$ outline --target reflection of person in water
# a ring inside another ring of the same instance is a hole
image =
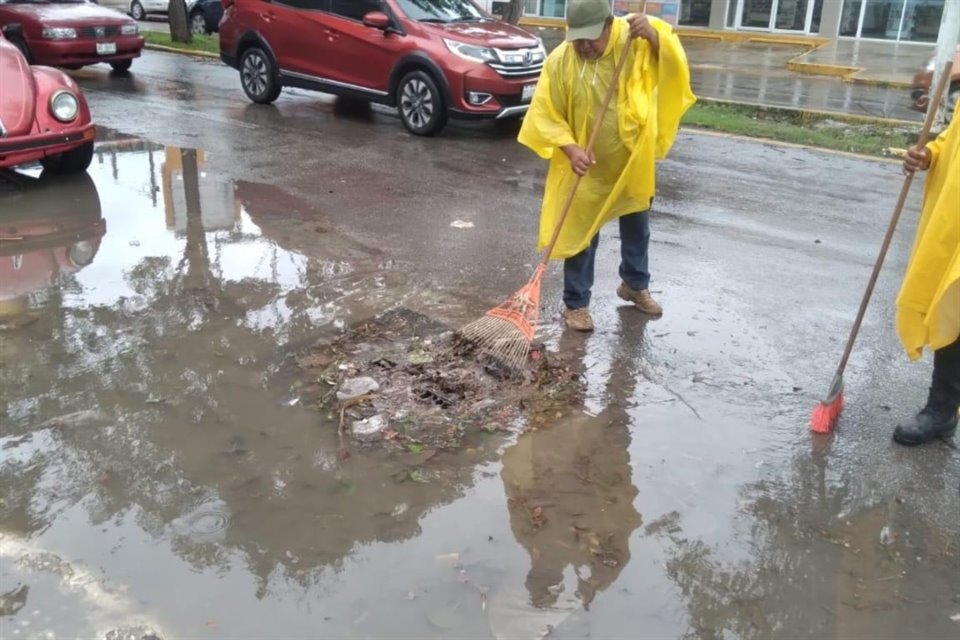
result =
[[[502,476],[510,507],[511,527],[516,538],[528,551],[532,565],[525,581],[533,606],[548,607],[556,603],[567,566],[571,565],[577,576],[578,595],[587,609],[596,595],[614,582],[630,558],[629,539],[633,531],[641,525],[641,518],[633,504],[638,491],[633,482],[628,450],[630,418],[625,408],[632,394],[636,374],[630,365],[638,356],[643,327],[624,327],[643,320],[621,315],[621,327],[628,344],[623,344],[611,366],[608,382],[606,407],[596,418],[579,412],[548,427],[525,434],[504,453]],[[562,340],[583,340],[581,336],[566,334]],[[561,353],[572,353],[574,349],[561,346]]]

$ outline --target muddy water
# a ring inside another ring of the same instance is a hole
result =
[[[428,280],[345,234],[309,204],[268,185],[245,183],[207,169],[204,152],[156,145],[115,135],[99,151],[89,178],[53,186],[30,172],[2,185],[3,243],[0,415],[0,623],[3,637],[386,637],[446,638],[629,637],[903,637],[920,629],[941,638],[955,629],[948,616],[958,606],[956,521],[914,519],[910,493],[897,496],[853,483],[848,468],[829,465],[831,452],[798,436],[810,404],[748,310],[719,285],[672,299],[670,321],[648,322],[627,308],[597,305],[598,333],[586,338],[543,327],[548,349],[565,352],[583,377],[582,399],[567,411],[530,421],[524,435],[478,434],[462,449],[420,460],[369,448],[339,461],[336,420],[301,403],[299,381],[284,368],[299,350],[395,305],[444,314]],[[923,459],[944,479],[957,466],[944,446]],[[701,283],[715,283],[708,261],[683,267]],[[668,216],[659,230],[667,244],[679,223]]]

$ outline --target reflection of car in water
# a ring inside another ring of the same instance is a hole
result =
[[[85,173],[65,179],[61,177],[54,181],[43,176],[37,179],[18,176],[18,186],[0,181],[0,209],[4,212],[0,219],[0,316],[15,315],[25,309],[25,297],[32,292],[54,285],[61,274],[75,273],[92,263],[106,230],[106,223],[102,217],[99,196],[93,180]]]

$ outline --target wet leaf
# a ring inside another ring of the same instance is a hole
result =
[[[531,523],[534,527],[538,528],[544,525],[546,521],[546,517],[544,515],[542,506],[538,506],[531,510]]]
[[[383,434],[384,440],[392,440],[396,438],[399,434],[399,432],[395,430],[391,429],[387,429]]]
[[[413,453],[417,454],[421,453],[424,449],[423,444],[419,443],[412,443],[408,445],[408,450]]]
[[[409,473],[409,478],[414,481],[420,483],[428,483],[429,481],[425,474],[421,469],[415,469]]]

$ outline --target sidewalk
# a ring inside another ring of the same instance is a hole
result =
[[[933,52],[933,46],[849,41],[832,42],[824,39],[729,32],[684,31],[680,35],[691,67],[691,82],[696,96],[703,98],[778,107],[831,112],[917,122],[922,121],[922,114],[909,108],[911,103],[909,87],[913,74]],[[530,30],[543,39],[548,50],[552,50],[563,38],[561,29],[529,26]]]

